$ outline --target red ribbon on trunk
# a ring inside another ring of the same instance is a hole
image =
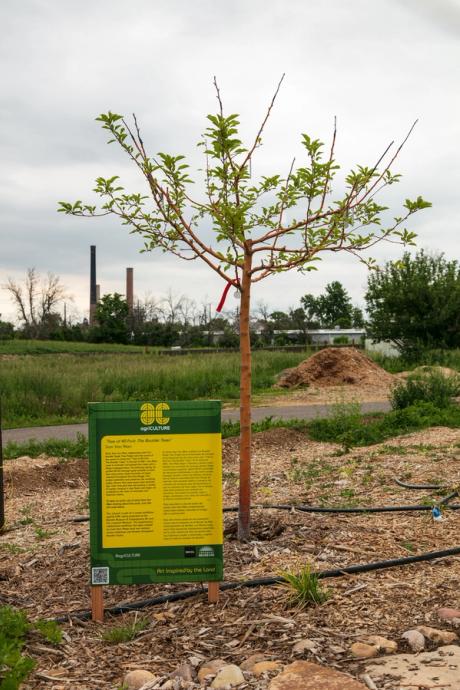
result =
[[[229,281],[225,287],[218,305],[216,309],[216,312],[221,312],[222,309],[225,303],[228,292],[230,288],[233,283]]]

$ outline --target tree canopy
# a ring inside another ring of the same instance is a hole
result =
[[[127,301],[117,292],[112,294],[105,294],[97,304],[95,315],[96,325],[95,329],[96,333],[96,341],[111,343],[127,343],[129,339],[128,318],[129,310]]]
[[[419,196],[415,200],[405,199],[403,213],[384,223],[382,215],[388,208],[376,202],[376,194],[387,186],[398,182],[400,176],[390,170],[405,141],[392,153],[389,146],[376,163],[369,166],[358,165],[347,174],[342,196],[332,195],[332,183],[339,167],[335,160],[335,127],[329,149],[325,154],[323,143],[305,133],[300,136],[304,154],[300,166],[294,159],[286,167],[286,175],[275,172],[256,180],[253,176],[253,158],[262,143],[262,136],[281,85],[282,77],[254,138],[246,145],[239,137],[239,117],[235,114],[225,115],[220,90],[214,79],[219,112],[207,116],[208,125],[199,144],[204,154],[204,193],[192,196],[191,185],[194,181],[184,155],[161,152],[153,155],[147,152],[136,117],[130,125],[123,116],[109,111],[96,118],[109,135],[109,142],[117,143],[137,168],[147,185],[148,194],[127,191],[117,177],[97,177],[95,191],[102,201],[99,207],[80,201],[60,203],[60,211],[77,216],[101,216],[113,214],[134,233],[142,237],[145,251],[159,249],[187,260],[199,259],[221,277],[227,290],[232,285],[240,294],[240,351],[241,355],[240,426],[239,537],[246,540],[250,536],[251,452],[251,364],[250,319],[251,289],[254,284],[274,274],[296,269],[303,272],[313,270],[325,252],[347,252],[370,264],[373,258],[363,258],[362,252],[385,240],[412,244],[416,235],[404,225],[406,220],[416,212],[431,205]]]
[[[441,347],[460,347],[460,267],[456,260],[447,260],[443,254],[429,254],[422,250],[412,256],[407,251],[401,260],[396,262],[388,262],[382,267],[370,273],[365,297],[369,316],[368,334],[377,340],[391,341],[406,355],[417,354],[421,349]]]
[[[302,305],[308,319],[316,326],[322,328],[332,328],[337,327],[344,328],[361,327],[365,324],[362,312],[360,308],[352,304],[351,298],[341,282],[334,281],[326,285],[325,292],[317,297],[309,293],[305,295],[301,298]]]

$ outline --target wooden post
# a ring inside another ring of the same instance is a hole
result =
[[[103,587],[99,585],[91,585],[91,603],[92,619],[93,621],[102,622],[104,621],[104,608],[103,591]]]
[[[208,582],[208,602],[211,603],[218,603],[219,601],[220,589],[220,584],[217,580],[212,582]]]

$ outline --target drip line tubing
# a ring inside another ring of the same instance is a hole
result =
[[[251,510],[264,509],[277,509],[281,510],[313,513],[352,514],[380,513],[385,512],[404,512],[427,511],[431,511],[433,506],[424,504],[418,505],[390,506],[351,507],[332,507],[280,504],[269,505],[265,504],[260,506],[253,506]],[[454,510],[460,510],[460,504],[447,504],[444,506]],[[238,512],[238,507],[223,508],[223,512]]]
[[[362,514],[371,513],[402,512],[431,511],[434,506],[421,504],[419,505],[386,506],[352,507],[329,507],[288,504],[265,504],[251,506],[251,510],[270,509],[297,512],[335,514]],[[455,491],[437,504],[453,510],[460,510],[460,504],[451,504],[447,502],[459,494]],[[89,516],[78,516],[71,519],[70,522],[78,523],[89,521]],[[224,513],[238,512],[237,506],[223,508]]]
[[[395,482],[401,487],[413,490],[430,490],[428,489],[437,490],[443,490],[447,487],[439,484],[428,484],[430,483],[422,484],[415,484],[407,483],[395,477]]]
[[[348,566],[316,572],[317,577],[321,579],[340,577],[351,574],[358,574],[423,562],[427,562],[460,554],[460,546],[438,551],[428,552],[417,555]],[[152,598],[106,608],[105,612],[113,616],[120,615],[127,612],[140,610],[148,607],[185,600],[204,593],[205,588],[196,588],[158,596]],[[278,585],[287,581],[281,576],[259,578],[237,582],[225,582],[220,585],[221,591],[227,591],[236,589]],[[91,610],[69,612],[65,615],[52,619],[58,623],[63,623],[71,619],[88,620],[91,616]]]

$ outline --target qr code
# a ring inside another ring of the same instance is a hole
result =
[[[92,567],[92,585],[101,585],[109,583],[109,567]]]

